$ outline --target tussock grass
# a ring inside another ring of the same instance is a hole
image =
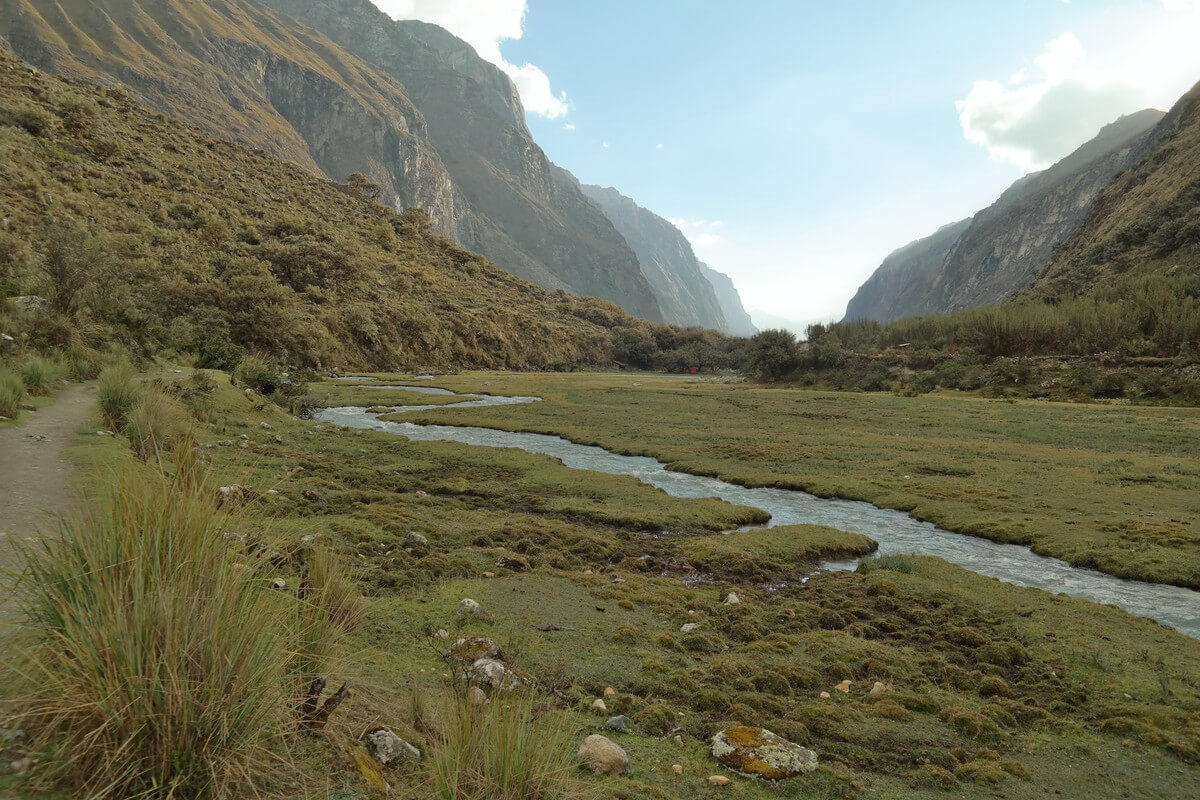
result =
[[[62,377],[64,369],[61,361],[37,355],[30,355],[19,367],[20,373],[26,389],[31,395],[40,396],[48,393],[52,383]]]
[[[0,415],[15,419],[25,395],[25,386],[20,375],[8,369],[0,369]]]
[[[122,430],[126,420],[136,401],[138,392],[135,369],[129,363],[119,362],[104,369],[100,374],[98,380],[97,399],[104,422],[114,430]]]
[[[86,514],[62,520],[57,535],[27,555],[28,575],[17,586],[25,625],[6,671],[7,700],[43,758],[36,779],[49,786],[64,786],[93,798],[241,797],[278,759],[282,737],[294,729],[298,655],[307,648],[328,651],[357,606],[333,577],[328,577],[304,600],[269,589],[269,561],[236,552],[223,535],[231,517],[219,510],[189,448],[180,448],[175,479],[146,471],[125,473],[103,502],[92,502]],[[337,597],[340,606],[327,612],[313,611],[328,598]],[[318,569],[324,576],[337,576],[335,568],[326,560]]]
[[[570,777],[573,736],[565,717],[553,713],[540,715],[532,693],[515,691],[497,696],[483,711],[473,710],[465,700],[460,701],[441,738],[430,754],[428,766],[432,796],[441,800],[568,800],[585,796],[585,788]]]
[[[143,387],[124,421],[123,431],[136,455],[143,460],[172,451],[187,436],[190,426],[190,416],[185,408],[176,400],[161,390],[153,387]]]

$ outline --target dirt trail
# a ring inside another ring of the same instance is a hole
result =
[[[48,515],[69,511],[80,497],[71,483],[73,468],[64,453],[77,431],[87,420],[94,402],[95,388],[89,385],[72,385],[62,391],[53,404],[34,413],[25,413],[17,425],[0,429],[0,574],[19,567],[12,543],[31,536],[48,522]]]

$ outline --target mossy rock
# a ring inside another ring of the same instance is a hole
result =
[[[814,752],[787,740],[763,728],[743,726],[724,729],[711,738],[713,756],[725,767],[745,776],[768,781],[778,781],[811,772],[817,768],[817,757]]]

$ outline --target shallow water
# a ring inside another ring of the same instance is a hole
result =
[[[576,444],[560,437],[528,433],[513,433],[486,428],[430,425],[383,421],[360,406],[323,409],[314,418],[348,427],[381,430],[417,441],[452,441],[486,447],[513,447],[558,458],[568,467],[634,477],[681,498],[717,497],[736,504],[760,508],[772,515],[768,527],[793,524],[818,524],[866,535],[879,542],[879,555],[911,554],[936,556],[981,574],[1020,586],[1036,588],[1121,607],[1132,614],[1152,618],[1195,638],[1200,638],[1200,592],[1178,587],[1120,579],[1094,570],[1076,568],[1058,559],[1037,555],[1027,548],[946,531],[896,510],[882,509],[864,502],[820,498],[802,491],[767,488],[750,489],[712,478],[665,470],[664,465],[653,458],[619,455],[597,447]],[[541,398],[462,395],[473,399],[444,406],[395,406],[393,413],[439,408],[494,406],[537,402]],[[855,561],[823,564],[826,569],[853,569]],[[429,390],[433,387],[392,386],[379,388]],[[453,394],[444,389],[426,393]]]

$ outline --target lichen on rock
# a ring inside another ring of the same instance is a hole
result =
[[[813,751],[782,738],[765,729],[745,726],[724,729],[711,738],[712,754],[722,765],[744,776],[771,781],[782,780],[813,771],[817,766],[817,756]]]

